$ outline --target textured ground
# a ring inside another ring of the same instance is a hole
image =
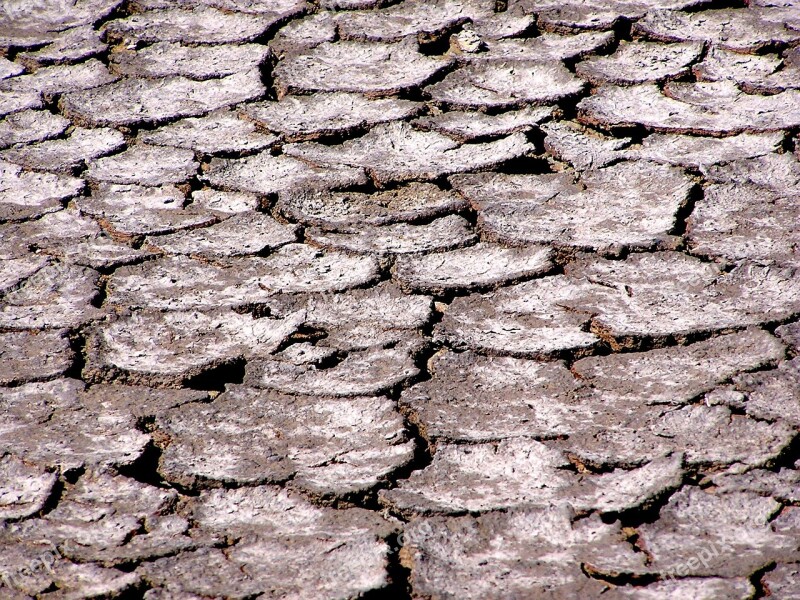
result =
[[[187,600],[214,598],[371,599],[691,599],[800,598],[800,157],[800,4],[795,0],[441,0],[436,2],[364,0],[3,0],[0,4],[0,460],[0,598],[131,598]]]

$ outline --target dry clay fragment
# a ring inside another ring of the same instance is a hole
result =
[[[718,139],[714,138],[668,134],[653,134],[645,138],[639,147],[630,148],[625,154],[628,158],[639,159],[700,169],[705,169],[713,165],[741,159],[757,157],[772,153],[780,147],[784,137],[782,133],[758,134],[742,134]]]
[[[140,133],[139,140],[147,144],[184,148],[208,154],[260,151],[271,146],[277,141],[276,137],[259,131],[252,123],[236,117],[234,113],[224,111],[206,117],[185,119],[152,131],[144,131]]]
[[[352,226],[379,226],[397,223],[422,221],[454,212],[459,212],[467,207],[467,203],[454,193],[442,190],[434,184],[412,182],[395,188],[371,193],[351,192],[330,192],[300,189],[280,195],[276,207],[283,217],[311,226],[316,226],[328,231],[345,231]]]
[[[576,74],[596,85],[607,84],[626,85],[655,82],[678,77],[687,74],[690,66],[699,58],[703,50],[703,45],[699,43],[664,44],[645,42],[634,42],[621,45],[613,55],[606,57],[597,57],[591,58],[577,65]]]
[[[287,193],[303,188],[320,189],[345,188],[366,183],[367,179],[362,169],[339,165],[322,168],[310,165],[305,162],[286,155],[272,156],[266,152],[240,159],[213,159],[203,178],[211,185],[228,190],[242,191],[265,195],[271,195]]]
[[[429,57],[419,53],[414,41],[408,40],[391,44],[382,44],[344,41],[322,44],[302,54],[283,59],[274,70],[277,88],[281,97],[293,92],[335,91],[354,92],[372,95],[388,95],[423,85],[451,63],[450,59],[443,57]]]
[[[274,19],[267,15],[246,15],[235,12],[224,12],[214,8],[198,7],[190,10],[178,9],[150,11],[107,23],[104,27],[105,35],[112,40],[134,40],[140,42],[181,42],[189,44],[224,44],[248,42],[260,37],[273,25]]]
[[[569,462],[564,454],[540,442],[526,439],[513,439],[492,443],[469,445],[438,444],[431,466],[415,472],[395,488],[380,492],[381,501],[405,514],[414,514],[479,512],[517,508],[544,508],[555,505],[567,505],[581,511],[619,512],[642,506],[658,496],[679,486],[683,475],[680,457],[658,459],[642,467],[628,471],[618,469],[598,476],[579,475],[568,470]]]
[[[23,171],[19,166],[0,161],[0,222],[24,220],[39,217],[45,214],[60,210],[66,201],[78,195],[84,188],[85,184],[81,179],[64,176]]]
[[[209,211],[188,206],[184,208],[185,198],[183,193],[174,186],[150,187],[131,185],[101,184],[92,196],[80,199],[76,203],[81,213],[96,217],[104,226],[121,235],[131,236],[155,235],[175,232],[179,230],[211,225],[220,219],[217,215]]]
[[[401,256],[396,259],[394,270],[394,277],[403,288],[441,295],[449,291],[479,289],[507,284],[523,279],[541,275],[552,269],[551,250],[544,247],[506,248],[484,243],[449,252],[429,254],[425,256]]]
[[[286,145],[285,153],[316,164],[366,168],[376,182],[381,185],[392,181],[431,180],[445,175],[475,170],[485,170],[520,157],[533,150],[523,134],[519,133],[489,143],[460,145],[451,139],[438,133],[415,131],[407,122],[397,122],[375,127],[362,137],[350,140],[336,146],[327,146],[313,142]]]
[[[111,184],[157,186],[184,182],[196,174],[199,166],[192,151],[186,149],[168,148],[143,144],[138,144],[123,153],[94,160],[90,164],[86,175],[89,180],[95,183],[100,182]]]
[[[268,45],[277,57],[283,58],[287,55],[299,53],[315,47],[326,42],[333,42],[337,39],[336,22],[333,13],[322,10],[317,13],[308,15],[300,19],[293,20],[278,31]],[[320,7],[325,9],[324,3],[320,3]]]
[[[800,192],[800,159],[789,153],[780,154],[770,153],[751,159],[741,159],[722,164],[709,167],[704,173],[707,179],[715,183],[736,184],[752,184],[779,194],[793,196]]]
[[[37,513],[43,509],[52,492],[57,479],[57,475],[35,466],[27,464],[10,454],[0,457],[0,521],[10,521],[25,518]]]
[[[584,347],[595,343],[597,334],[614,347],[634,345],[639,338],[685,337],[694,333],[717,331],[782,320],[797,313],[800,300],[800,289],[791,270],[747,265],[725,273],[718,267],[678,253],[667,252],[629,256],[625,261],[581,260],[568,267],[566,276],[554,276],[515,285],[481,297],[456,298],[444,316],[437,333],[450,341],[487,352],[521,356],[547,354],[564,349]],[[584,330],[591,322],[590,333]]]
[[[75,121],[96,126],[128,126],[140,123],[162,123],[176,118],[202,115],[217,109],[257,99],[266,92],[257,69],[217,79],[205,81],[195,81],[179,76],[156,80],[132,78],[91,90],[67,94],[60,99],[60,106],[64,114]]]
[[[556,158],[570,163],[576,169],[581,171],[586,169],[603,167],[626,156],[621,150],[630,144],[630,138],[609,138],[595,134],[567,121],[548,123],[540,127],[546,136],[544,142],[545,149]]]
[[[2,159],[19,165],[28,169],[47,171],[71,173],[79,169],[93,159],[110,154],[125,147],[125,139],[123,134],[115,129],[105,128],[91,129],[75,128],[66,139],[51,140],[40,143],[18,148],[10,149],[0,153]]]
[[[99,273],[91,269],[76,266],[53,263],[43,268],[30,276],[19,287],[8,293],[0,299],[0,328],[17,331],[24,330],[75,328],[100,317],[103,313],[92,305],[99,293]]]
[[[84,475],[74,484],[66,484],[56,507],[41,518],[29,520],[8,528],[7,533],[12,539],[29,542],[45,539],[56,545],[63,556],[80,562],[93,561],[109,566],[168,555],[195,546],[185,533],[189,523],[181,517],[166,514],[177,499],[177,493],[144,484],[124,476],[91,472]]]
[[[68,340],[63,332],[16,332],[0,334],[0,385],[14,385],[27,382],[51,379],[64,374],[72,365],[74,356]]]
[[[392,6],[381,10],[347,13],[337,19],[338,30],[343,39],[353,39],[390,42],[397,41],[412,35],[419,36],[420,41],[436,40],[449,31],[454,29],[465,22],[490,17],[494,11],[494,3],[486,0],[435,0],[431,2]]]
[[[104,64],[94,58],[76,65],[63,65],[42,68],[34,73],[6,79],[0,81],[0,92],[7,93],[22,93],[31,92],[48,97],[58,94],[62,94],[95,88],[115,81],[119,78],[112,74]]]
[[[773,519],[782,506],[774,500],[751,493],[735,493],[719,494],[709,493],[695,487],[687,487],[673,495],[665,507],[661,509],[660,518],[652,524],[645,524],[638,528],[639,536],[637,543],[652,559],[646,571],[675,576],[702,576],[745,577],[773,561],[795,562],[798,558],[797,540],[798,526],[789,522],[781,528],[781,517]]]
[[[154,598],[245,597],[264,592],[290,598],[312,597],[330,599],[356,597],[387,586],[388,545],[383,541],[395,528],[373,512],[360,509],[319,508],[303,498],[274,487],[244,487],[203,492],[193,503],[193,520],[204,530],[223,537],[232,533],[243,540],[224,552],[218,549],[185,553],[142,565],[139,571],[152,586],[164,586],[165,594]]]
[[[405,119],[418,113],[421,109],[420,104],[414,102],[392,98],[378,99],[370,99],[358,94],[339,92],[335,93],[319,93],[308,96],[286,96],[278,102],[264,102],[244,107],[243,114],[268,130],[280,134],[289,141],[297,141],[313,139],[325,136],[344,134],[385,122]]]
[[[87,343],[87,363],[83,376],[94,381],[105,381],[123,377],[127,383],[136,385],[152,383],[158,386],[178,386],[214,368],[235,363],[243,358],[268,357],[303,323],[305,316],[302,312],[277,320],[267,318],[259,319],[231,312],[213,314],[192,312],[142,313],[138,312],[113,322],[97,326],[90,331]]]
[[[191,195],[192,203],[196,208],[212,211],[225,215],[229,215],[257,211],[261,206],[261,202],[256,194],[241,192],[225,192],[208,188],[203,190],[193,191]]]
[[[159,78],[178,75],[197,80],[203,80],[223,77],[259,68],[271,55],[268,47],[255,44],[227,45],[206,47],[200,46],[183,46],[179,44],[160,42],[135,51],[124,50],[112,53],[110,57],[112,68],[115,72],[132,77]]]
[[[466,55],[459,56],[460,60],[467,62],[506,61],[524,61],[557,62],[581,57],[598,51],[610,45],[614,38],[614,34],[610,32],[587,32],[576,35],[565,36],[548,33],[543,34],[533,38],[514,38],[487,42],[487,51]]]
[[[425,597],[497,600],[528,597],[551,598],[604,598],[612,592],[604,583],[588,577],[583,572],[582,565],[601,565],[626,570],[641,568],[644,563],[644,555],[635,553],[626,541],[618,523],[606,524],[596,515],[576,520],[573,513],[563,507],[549,507],[543,509],[519,510],[453,518],[436,517],[412,520],[405,528],[401,561],[411,569],[410,581],[416,594]]]
[[[68,29],[58,34],[50,44],[41,49],[33,51],[22,52],[15,57],[29,67],[34,67],[51,64],[58,64],[78,62],[105,52],[109,46],[102,41],[98,32],[91,25],[85,25]]]
[[[280,292],[334,292],[365,285],[377,279],[379,273],[377,261],[367,257],[352,257],[341,253],[320,251],[303,244],[290,244],[280,248],[267,258],[241,258],[215,264],[183,257],[172,257],[135,266],[117,269],[109,284],[108,303],[116,306],[145,307],[160,310],[205,310],[226,306],[237,307],[269,302],[271,295]]]
[[[670,234],[675,226],[679,211],[685,206],[692,188],[692,181],[678,169],[653,163],[626,162],[585,172],[582,178],[586,190],[576,191],[571,187],[545,201],[488,203],[479,210],[478,226],[491,239],[513,244],[550,243],[560,246],[571,246],[613,253],[624,247],[647,248],[673,246],[674,241]]]
[[[148,239],[148,244],[168,254],[180,254],[211,258],[219,258],[252,255],[275,249],[297,240],[297,226],[280,224],[271,217],[255,212],[235,215],[218,224],[207,227],[183,231]]]
[[[7,79],[7,78],[19,75],[25,72],[25,68],[23,66],[4,57],[0,57],[0,79]]]
[[[461,142],[476,141],[485,138],[493,138],[507,135],[518,132],[526,132],[542,121],[553,115],[553,107],[528,107],[521,110],[508,112],[497,115],[489,115],[479,112],[467,112],[453,111],[415,120],[412,124],[417,128],[428,131],[435,131],[449,136]]]
[[[714,83],[670,83],[665,89],[671,96],[663,95],[658,86],[650,84],[627,87],[603,86],[592,96],[581,101],[578,106],[578,118],[585,123],[609,127],[627,127],[639,125],[656,131],[720,136],[748,132],[754,133],[777,131],[794,127],[800,123],[800,91],[792,90],[771,96],[760,96],[744,94],[733,82],[723,81]]]
[[[740,375],[733,380],[736,390],[743,392],[744,397],[731,404],[737,408],[758,419],[773,421],[784,421],[796,427],[800,426],[800,372],[800,358],[796,358],[783,362],[775,370]]]
[[[707,42],[719,48],[748,53],[755,53],[768,47],[795,43],[800,40],[800,32],[793,31],[782,24],[762,18],[757,11],[746,9],[722,9],[688,13],[660,10],[649,12],[645,17],[634,24],[633,31],[653,39],[663,41],[686,41]]]
[[[552,104],[566,98],[578,95],[586,85],[573,75],[560,62],[544,62],[515,60],[469,64],[451,73],[440,82],[425,89],[435,102],[444,104],[451,108],[472,109],[487,108],[496,109],[522,107],[532,104]]]
[[[18,144],[26,144],[56,137],[64,132],[70,124],[68,120],[47,111],[37,110],[29,110],[10,115],[0,123],[0,150]]]
[[[383,398],[356,398],[327,400],[315,397],[294,397],[234,385],[211,404],[188,404],[173,410],[158,418],[157,426],[170,440],[161,457],[159,471],[164,478],[185,487],[205,486],[204,482],[244,485],[292,481],[291,485],[316,495],[340,497],[369,490],[412,459],[414,442],[407,439],[401,417],[390,400]]]
[[[51,382],[26,384],[18,387],[0,389],[0,403],[7,418],[0,430],[0,453],[11,453],[26,461],[59,469],[64,472],[85,468],[107,469],[129,466],[139,459],[150,442],[150,437],[137,429],[135,420],[131,415],[115,411],[95,411],[79,405],[78,394],[85,384],[74,380],[56,380]]]
[[[800,67],[788,61],[784,62],[776,55],[746,55],[717,48],[712,48],[701,63],[695,65],[692,70],[699,80],[706,81],[716,81],[728,79],[736,82],[746,91],[750,93],[769,93],[773,94],[800,87]]]
[[[703,256],[722,257],[736,262],[745,260],[769,264],[800,266],[800,211],[794,196],[781,194],[751,185],[731,184],[712,184],[705,189],[703,198],[698,200],[692,213],[687,222],[687,243],[692,253]]]
[[[380,394],[418,375],[420,370],[415,366],[410,350],[399,346],[394,348],[384,349],[374,349],[349,354],[346,358],[337,364],[318,368],[314,365],[298,365],[274,360],[248,363],[245,380],[245,384],[261,388],[270,389],[289,394],[335,397],[349,397]]]
[[[306,230],[306,238],[310,243],[329,248],[361,254],[416,254],[443,251],[461,247],[474,242],[476,238],[468,222],[462,216],[450,215],[426,224],[395,224],[378,227],[354,228],[338,233],[330,233],[317,229]]]

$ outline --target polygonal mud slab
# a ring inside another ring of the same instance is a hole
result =
[[[292,192],[304,188],[313,190],[343,188],[364,184],[368,181],[362,169],[343,166],[331,166],[324,168],[309,165],[305,162],[286,155],[272,156],[265,151],[256,155],[240,159],[213,159],[202,178],[208,183],[226,190],[244,191],[264,195],[272,195]]]
[[[403,427],[403,420],[390,400],[383,398],[360,398],[325,400],[317,397],[295,397],[233,385],[211,404],[189,404],[170,411],[157,419],[156,427],[170,440],[160,459],[159,473],[167,480],[188,488],[212,484],[251,485],[292,481],[291,485],[316,495],[339,497],[369,490],[413,458],[414,442],[408,440]]]
[[[625,154],[632,159],[640,159],[680,166],[704,169],[713,165],[746,158],[753,158],[772,153],[780,147],[784,137],[782,133],[760,134],[742,134],[718,139],[703,137],[667,134],[653,134],[645,138],[640,146],[629,149]]]
[[[91,129],[75,128],[66,139],[51,140],[36,144],[10,149],[0,153],[0,158],[19,165],[27,169],[70,173],[82,168],[85,164],[93,159],[121,150],[125,145],[125,139],[122,133],[116,130],[108,128]]]
[[[279,223],[269,216],[259,213],[245,213],[239,215],[235,215],[218,224],[203,228],[183,231],[163,236],[147,239],[148,244],[168,254],[181,254],[207,258],[219,258],[252,255],[275,249],[296,241],[298,227]]]
[[[97,218],[103,226],[122,236],[132,236],[157,235],[214,224],[219,220],[219,216],[209,211],[195,208],[190,205],[184,208],[185,194],[173,186],[151,187],[128,185],[103,184],[89,197],[80,199],[76,203],[81,213]]]
[[[35,514],[43,509],[52,492],[57,480],[57,475],[33,465],[26,463],[10,454],[0,457],[0,517],[4,522],[25,518]]]
[[[586,84],[572,75],[561,63],[516,60],[469,64],[451,73],[440,82],[425,89],[434,102],[458,109],[487,109],[520,108],[532,104],[552,104],[567,98],[580,94]]]
[[[66,201],[78,195],[84,189],[85,183],[80,179],[64,176],[23,171],[20,166],[0,161],[0,222],[25,220],[39,217],[45,214],[60,210]]]
[[[336,357],[340,351],[351,351],[394,346],[399,343],[419,344],[422,340],[418,333],[432,318],[432,301],[430,297],[417,295],[406,295],[389,283],[368,288],[350,290],[344,293],[332,294],[286,295],[269,299],[270,314],[283,315],[299,310],[306,311],[306,327],[326,335],[318,347],[307,343],[295,343],[276,356],[280,359],[298,365],[314,364],[320,365],[325,361]]]
[[[156,80],[132,78],[91,90],[67,94],[60,99],[60,107],[64,114],[79,123],[85,123],[94,126],[127,126],[143,123],[162,123],[176,118],[198,116],[217,109],[260,98],[267,92],[256,69],[218,79],[203,81],[195,81],[179,76]]]
[[[481,297],[456,298],[444,316],[437,334],[453,343],[492,353],[523,356],[533,356],[592,345],[599,336],[614,348],[635,346],[641,338],[685,338],[695,333],[716,331],[784,320],[800,311],[800,288],[791,270],[749,265],[738,267],[726,274],[718,267],[678,253],[660,253],[632,255],[623,261],[581,259],[567,267],[566,274],[518,284]]]
[[[377,227],[351,228],[342,232],[329,233],[319,229],[310,229],[305,232],[307,241],[319,246],[361,254],[424,254],[432,252],[444,251],[465,246],[475,241],[476,237],[467,221],[461,216],[451,215],[420,225],[402,223]]]
[[[0,334],[0,385],[14,385],[22,383],[50,379],[63,375],[73,364],[74,354],[64,332],[15,332]]]
[[[214,211],[223,215],[228,215],[256,211],[261,207],[261,203],[257,195],[243,192],[227,192],[210,189],[203,189],[191,193],[192,205],[196,208],[205,210]]]
[[[628,471],[619,469],[595,476],[577,474],[569,470],[570,463],[564,454],[540,442],[526,439],[514,439],[492,443],[469,445],[438,444],[431,465],[403,480],[395,488],[379,492],[381,501],[403,514],[445,514],[472,513],[519,508],[544,508],[555,505],[568,505],[580,511],[619,512],[646,505],[655,498],[680,486],[683,475],[680,456],[656,460],[642,467]]]
[[[59,32],[74,27],[89,25],[108,16],[121,4],[121,0],[83,0],[78,2],[64,4],[46,4],[42,5],[18,2],[8,4],[0,17],[0,25],[4,31],[0,39],[0,46],[13,46],[20,47],[37,46],[47,42]]]
[[[245,378],[245,384],[295,395],[309,395],[335,397],[349,397],[380,394],[387,391],[419,374],[419,369],[415,365],[410,351],[399,346],[395,348],[377,349],[351,353],[342,361],[332,366],[318,367],[312,364],[298,365],[274,360],[248,363]]]
[[[763,576],[762,581],[764,588],[775,597],[796,597],[800,595],[800,565],[796,564],[778,564],[775,569],[769,571]]]
[[[608,138],[569,122],[563,122],[548,123],[540,127],[546,136],[544,142],[545,149],[558,159],[568,162],[576,169],[581,171],[586,169],[603,167],[626,156],[621,150],[630,144],[630,138]]]
[[[28,109],[38,109],[43,107],[43,103],[40,93],[26,91],[20,92],[14,92],[4,92],[0,97],[0,115],[4,116]]]
[[[397,122],[377,126],[361,138],[353,139],[336,146],[328,146],[313,142],[286,145],[285,153],[316,164],[356,167],[365,168],[379,185],[394,181],[432,180],[445,175],[475,170],[485,170],[520,157],[533,150],[523,134],[519,133],[489,143],[460,145],[451,139],[438,133],[415,131],[407,122]]]
[[[336,22],[333,13],[324,10],[314,14],[308,15],[300,19],[295,19],[280,29],[268,44],[277,57],[282,58],[288,55],[301,53],[327,42],[335,42],[337,37]],[[321,3],[321,7],[326,8]]]
[[[213,8],[199,7],[192,10],[179,9],[150,11],[106,23],[103,28],[105,34],[111,41],[142,42],[182,42],[188,44],[219,44],[248,42],[260,37],[276,22],[270,15],[246,15],[235,12],[225,12]]]
[[[776,335],[796,351],[800,351],[800,322],[794,322],[778,327],[775,331]]]
[[[0,301],[0,328],[16,331],[29,329],[33,330],[48,329],[75,328],[101,316],[103,312],[92,306],[99,295],[99,273],[87,268],[57,263],[51,263],[28,277],[19,286],[5,294]]]
[[[338,91],[364,93],[370,95],[389,95],[423,85],[451,63],[451,59],[443,57],[428,57],[418,52],[416,43],[409,40],[392,44],[382,44],[346,41],[322,44],[304,53],[283,59],[274,70],[275,81],[280,97],[293,92]]]
[[[746,95],[733,82],[721,81],[713,83],[670,83],[666,89],[669,96],[663,94],[658,86],[650,84],[626,87],[603,86],[592,96],[581,101],[578,106],[578,118],[585,123],[607,127],[628,127],[639,125],[657,131],[719,136],[748,132],[756,133],[782,130],[800,125],[800,91],[792,90],[771,96]]]
[[[744,9],[724,9],[687,13],[672,11],[652,11],[634,25],[633,32],[660,41],[693,41],[710,43],[717,47],[734,51],[754,53],[772,46],[790,44],[800,41],[800,32],[793,31],[782,24],[762,18],[757,11]]]
[[[460,55],[459,59],[466,62],[507,61],[524,61],[557,62],[581,57],[601,50],[610,44],[614,39],[613,33],[603,32],[588,32],[572,36],[565,36],[546,33],[533,38],[514,38],[487,42],[485,52]]]
[[[343,39],[352,39],[389,42],[399,41],[408,36],[416,35],[421,42],[436,40],[465,22],[488,18],[494,13],[494,3],[490,0],[435,0],[430,2],[406,5],[396,5],[380,10],[348,13],[337,19],[338,30]]]
[[[721,257],[734,262],[745,260],[766,264],[800,265],[800,210],[793,196],[780,194],[751,185],[729,184],[712,184],[705,189],[703,198],[697,200],[694,210],[687,220],[687,245],[693,254],[710,257]]]
[[[43,110],[29,110],[13,114],[0,122],[0,149],[4,149],[17,144],[26,144],[45,140],[58,136],[64,132],[71,123],[62,117]]]
[[[30,248],[35,248],[40,255],[49,255],[68,263],[99,269],[110,269],[122,265],[137,262],[153,256],[152,252],[134,248],[105,236],[99,225],[91,219],[80,216],[77,210],[67,209],[46,215],[38,219],[6,227],[4,231],[10,239],[24,240],[25,245],[18,250],[21,257],[27,254]]]
[[[101,596],[112,597],[135,593],[141,584],[140,577],[134,573],[129,573],[113,568],[104,568],[94,564],[77,564],[64,558],[54,544],[38,540],[34,542],[22,542],[6,537],[3,541],[0,558],[5,566],[4,577],[4,592],[10,600],[22,600],[36,596],[57,598],[61,597],[74,598],[84,598]],[[51,589],[52,593],[44,593]]]
[[[712,494],[694,487],[687,487],[672,496],[655,523],[645,524],[638,528],[639,538],[636,543],[652,558],[647,571],[680,576],[706,576],[745,577],[773,561],[794,561],[798,559],[797,539],[798,527],[789,523],[780,528],[780,518],[773,520],[782,507],[775,500],[748,493]]]
[[[246,106],[243,111],[244,115],[270,131],[281,134],[288,141],[308,140],[326,136],[347,134],[359,129],[364,129],[380,123],[405,119],[418,113],[422,107],[418,103],[392,98],[370,100],[359,94],[339,92],[340,93],[319,93],[308,96],[286,96],[278,102],[264,102]]]
[[[186,389],[162,389],[140,386],[127,386],[112,384],[95,384],[78,395],[81,405],[99,411],[112,411],[130,414],[140,420],[153,420],[156,416],[185,404],[205,402],[209,402],[209,392],[200,390]]]
[[[627,85],[661,81],[682,76],[688,73],[690,65],[699,59],[703,50],[703,45],[699,43],[664,44],[645,42],[622,43],[615,53],[608,57],[599,57],[591,58],[577,65],[576,74],[596,85],[606,84]]]
[[[791,153],[778,154],[770,153],[751,159],[741,159],[710,167],[704,173],[707,179],[715,183],[736,184],[752,184],[782,195],[796,195],[800,190],[800,159]]]
[[[569,173],[554,173],[541,175],[490,173],[467,174],[453,176],[448,179],[455,190],[469,201],[470,205],[477,211],[494,204],[512,204],[517,203],[521,205],[545,202],[559,194],[574,193],[580,192],[581,188],[575,184],[575,176]]]
[[[0,431],[0,453],[12,453],[22,459],[39,465],[57,468],[64,472],[85,468],[106,470],[129,466],[141,457],[150,442],[150,437],[137,429],[135,420],[131,415],[113,411],[94,411],[80,406],[77,393],[85,387],[82,382],[68,379],[42,383],[32,383],[13,388],[0,388],[0,404],[7,419]]]
[[[752,584],[746,577],[732,578],[701,577],[693,578],[676,578],[670,574],[665,580],[644,586],[640,585],[627,585],[610,589],[608,593],[604,593],[602,597],[609,600],[620,600],[626,598],[656,598],[660,599],[677,598],[691,598],[707,600],[712,600],[716,598],[726,598],[732,600],[747,600],[755,595],[756,591]],[[603,575],[598,573],[592,573],[596,575]]]
[[[404,289],[413,290],[442,295],[450,291],[460,291],[495,287],[544,274],[553,267],[551,249],[543,247],[509,248],[483,243],[449,252],[430,254],[423,256],[399,256],[395,263],[393,276]]]
[[[9,93],[34,93],[49,97],[55,95],[86,90],[114,82],[119,78],[112,74],[104,64],[94,58],[76,65],[61,65],[43,68],[33,73],[10,78],[0,81],[0,92]]]
[[[197,598],[196,593],[205,596],[243,597],[263,592],[280,594],[285,597],[350,598],[387,586],[388,545],[384,541],[396,528],[373,512],[360,509],[341,509],[321,508],[300,497],[271,486],[205,491],[192,503],[194,520],[203,531],[211,531],[213,535],[227,536],[230,531],[243,540],[227,550],[203,550],[144,564],[139,570],[149,584],[165,590],[164,598]]]
[[[634,571],[644,565],[644,556],[636,553],[625,540],[620,524],[604,524],[597,515],[578,520],[565,507],[550,507],[542,510],[498,512],[477,517],[469,516],[454,518],[437,517],[413,520],[405,527],[401,562],[411,570],[410,582],[415,593],[421,597],[444,597],[493,600],[534,595],[543,598],[604,598],[608,588],[606,584],[589,578],[582,572],[581,565],[596,565]]]
[[[108,49],[108,45],[103,42],[99,33],[93,26],[86,25],[65,30],[54,37],[53,42],[43,48],[19,53],[15,58],[30,68],[53,64],[75,63],[103,53]]]
[[[341,231],[356,226],[379,226],[405,222],[424,221],[450,213],[463,211],[468,204],[454,193],[443,190],[432,184],[412,182],[393,189],[371,193],[326,192],[310,190],[299,190],[280,195],[276,207],[283,217],[308,225],[320,227],[327,231]]]
[[[523,13],[520,9],[513,9],[500,12],[496,12],[488,18],[479,18],[470,25],[472,29],[481,39],[498,40],[509,38],[521,37],[531,32],[535,23],[535,16]]]
[[[179,498],[176,492],[144,484],[127,477],[96,473],[81,476],[76,483],[66,485],[56,507],[41,518],[28,520],[10,527],[7,532],[9,538],[26,542],[46,539],[57,546],[60,553],[67,558],[81,562],[96,561],[108,566],[153,559],[195,547],[193,542],[186,534],[188,523],[184,518],[167,514]]]
[[[280,248],[268,258],[242,258],[214,264],[183,257],[171,257],[117,270],[108,285],[108,303],[116,306],[145,307],[161,310],[211,309],[226,306],[236,307],[268,303],[271,295],[281,292],[329,292],[340,291],[369,284],[377,279],[379,271],[375,260],[367,257],[352,257],[341,253],[320,251],[303,244],[290,244]]]
[[[204,313],[194,312],[138,313],[90,329],[87,341],[87,364],[83,372],[84,377],[95,382],[121,380],[129,384],[179,387],[189,380],[213,369],[237,363],[244,358],[267,357],[290,337],[304,321],[304,314],[296,313],[279,320],[266,318],[260,319],[231,312]]]
[[[112,53],[110,57],[113,72],[132,77],[159,78],[181,75],[190,79],[201,80],[223,77],[260,68],[270,57],[271,53],[268,47],[255,44],[230,45],[206,47],[200,46],[184,46],[177,44],[162,42],[134,51],[125,49]]]
[[[452,111],[429,117],[424,117],[416,120],[412,123],[416,128],[427,131],[435,131],[449,136],[461,142],[465,142],[503,136],[518,132],[527,132],[539,123],[552,115],[554,109],[550,107],[530,107],[517,111],[512,111],[495,115],[489,115],[479,112],[468,112]]]
[[[19,75],[25,72],[25,67],[4,57],[0,57],[0,79],[4,79],[18,75]]]
[[[800,406],[797,400],[800,396],[800,357],[779,364],[775,370],[740,375],[734,379],[735,390],[742,392],[722,399],[722,401],[758,419],[773,421],[782,420],[796,427],[800,426]]]
[[[697,64],[693,67],[693,72],[699,80],[706,81],[733,80],[749,93],[779,93],[786,90],[800,87],[800,67],[788,61],[784,63],[777,55],[746,55],[717,48],[712,48],[701,63]]]
[[[139,134],[139,140],[147,144],[185,148],[207,154],[247,152],[266,149],[278,141],[276,137],[259,131],[252,123],[239,118],[232,112],[224,111],[201,118],[188,118],[152,131],[144,131]]]
[[[192,151],[180,148],[167,148],[137,143],[125,152],[92,161],[86,174],[87,178],[94,183],[104,182],[109,184],[138,185],[151,187],[184,182],[192,177],[197,173],[199,166]]]
[[[675,228],[678,215],[688,200],[693,182],[678,169],[652,163],[626,162],[586,172],[583,177],[584,191],[574,192],[570,189],[543,202],[486,204],[479,211],[478,226],[489,239],[513,244],[550,243],[560,246],[571,246],[613,253],[624,247],[645,248],[675,246],[670,232]]]

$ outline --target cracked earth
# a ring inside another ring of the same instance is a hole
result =
[[[166,600],[279,598],[294,599],[800,599],[800,5],[796,0],[403,0],[3,0],[0,7],[0,597],[7,600],[107,598]]]

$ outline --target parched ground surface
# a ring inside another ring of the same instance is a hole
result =
[[[0,598],[143,598],[147,600],[264,599],[800,599],[800,6],[796,0],[435,0],[89,0],[5,1],[0,6]]]

